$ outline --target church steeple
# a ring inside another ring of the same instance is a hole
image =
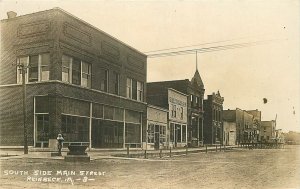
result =
[[[199,87],[204,88],[204,85],[199,73],[198,68],[197,54],[197,50],[196,53],[196,70],[194,75],[191,81],[191,83],[197,85]]]

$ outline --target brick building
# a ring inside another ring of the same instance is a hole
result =
[[[253,117],[255,117],[251,114],[247,113],[247,111],[237,108],[234,110],[223,110],[223,121],[225,122],[232,123],[235,125],[236,129],[236,142],[237,144],[246,143],[252,142],[253,126]]]
[[[205,109],[204,116],[204,126],[203,130],[204,136],[204,143],[207,144],[222,144],[223,142],[223,119],[222,117],[224,97],[221,96],[219,91],[217,92],[207,96],[207,99],[204,100],[204,111]]]
[[[176,148],[179,147],[184,147],[187,143],[187,103],[188,95],[187,95],[176,90],[171,88],[166,88],[160,85],[159,91],[155,84],[155,87],[147,84],[147,102],[156,106],[158,106],[168,110],[168,125],[166,130],[167,140],[165,144],[166,147]],[[151,132],[147,134],[151,136]]]
[[[275,120],[271,120],[269,121],[261,121],[261,127],[260,134],[262,143],[263,142],[274,142],[274,140],[276,137],[276,122]]]
[[[166,81],[158,82],[153,82],[147,83],[147,97],[150,93],[153,94],[158,93],[165,88],[172,88],[183,93],[188,95],[189,99],[187,102],[187,138],[189,145],[197,146],[203,143],[203,122],[204,118],[203,103],[204,93],[205,91],[203,82],[197,69],[191,81],[189,79],[181,80]],[[167,102],[167,99],[161,99],[161,102],[154,102],[159,104],[163,104]]]
[[[91,148],[125,148],[127,145],[131,147],[140,147],[145,138],[142,134],[146,132],[147,114],[147,106],[145,102],[146,82],[146,55],[127,45],[93,26],[58,8],[21,16],[10,12],[8,19],[1,20],[1,52],[0,75],[0,146],[23,146],[23,139],[22,86],[21,73],[16,64],[26,65],[26,98],[28,137],[29,146],[40,147],[47,147],[49,139],[55,139],[58,133],[63,133],[66,145],[70,142],[88,142]]]

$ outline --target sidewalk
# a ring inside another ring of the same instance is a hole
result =
[[[0,149],[0,160],[7,159],[27,158],[32,159],[63,159],[67,154],[68,149],[64,148],[62,152],[62,157],[57,156],[55,157],[51,157],[51,152],[55,152],[48,148],[41,149],[35,148],[30,148],[28,154],[24,154],[23,149]],[[91,149],[86,151],[91,158],[91,160],[113,158],[125,159],[132,158],[145,158],[145,150],[139,149],[129,149],[129,155],[126,149]],[[224,146],[211,146],[207,146],[207,150],[206,147],[192,148],[185,148],[171,149],[171,156],[183,155],[187,153],[200,153],[210,152],[217,152],[224,151]],[[161,150],[147,150],[146,158],[166,157],[170,157],[170,149],[165,149]],[[225,152],[226,151],[238,148],[238,146],[226,146]]]

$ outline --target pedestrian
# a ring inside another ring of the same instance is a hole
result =
[[[62,134],[58,134],[57,140],[58,154],[59,156],[63,155],[61,153],[61,150],[63,145],[64,137],[63,139]]]

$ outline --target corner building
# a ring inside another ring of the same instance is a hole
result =
[[[26,65],[26,103],[27,115],[26,120],[28,131],[28,145],[35,147],[47,147],[50,139],[55,139],[58,133],[62,133],[65,139],[65,144],[76,142],[81,143],[88,143],[91,148],[110,148],[141,147],[147,121],[147,106],[145,102],[146,80],[146,55],[129,46],[89,24],[58,8],[21,16],[11,16],[7,19],[1,21],[1,52],[0,75],[0,146],[23,146],[23,140],[22,83],[22,75],[16,64]]]

